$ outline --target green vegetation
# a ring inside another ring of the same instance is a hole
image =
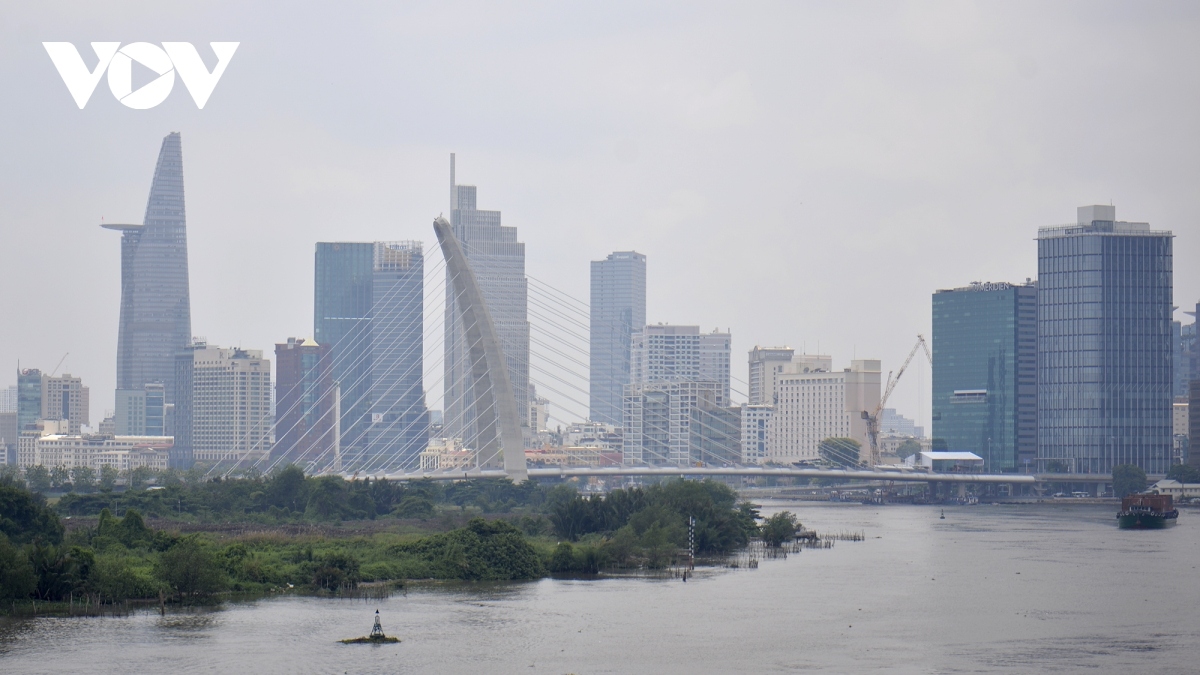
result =
[[[861,445],[856,439],[840,437],[832,437],[822,440],[818,446],[818,454],[825,461],[837,467],[848,468],[858,466],[860,462],[860,451]]]
[[[800,525],[795,515],[785,510],[766,519],[761,528],[761,535],[764,543],[771,546],[778,547],[795,538]]]
[[[665,568],[687,554],[689,518],[694,518],[696,553],[716,556],[732,552],[759,534],[757,509],[739,501],[733,489],[716,482],[677,481],[585,497],[566,484],[551,486],[482,480],[442,484],[431,482],[401,483],[306,476],[293,466],[269,476],[208,481],[184,474],[158,475],[158,487],[66,495],[55,505],[59,513],[74,517],[69,532],[43,497],[9,475],[0,478],[0,598],[9,601],[5,609],[19,606],[18,601],[45,603],[87,600],[92,606],[129,600],[198,602],[226,592],[262,593],[288,589],[316,593],[340,593],[363,583],[392,583],[412,579],[481,581],[538,579],[548,574],[594,574],[610,568]]]
[[[1165,478],[1175,480],[1181,483],[1200,483],[1200,469],[1191,465],[1183,464],[1178,465],[1173,465],[1167,473]]]
[[[132,488],[124,492],[107,491],[91,494],[66,494],[56,505],[60,514],[75,516],[94,516],[104,507],[119,513],[133,508],[150,517],[196,522],[251,522],[269,524],[310,521],[333,522],[348,520],[370,520],[388,516],[411,519],[428,519],[435,515],[435,505],[477,509],[481,512],[505,514],[521,510],[532,511],[542,505],[549,490],[531,482],[516,486],[503,478],[442,484],[431,481],[407,484],[371,479],[348,481],[336,476],[307,477],[296,466],[288,466],[267,477],[204,480],[202,471],[177,472],[169,470],[158,476],[156,489]],[[139,476],[137,482],[147,482],[149,477]]]
[[[1139,467],[1129,464],[1121,464],[1113,467],[1113,489],[1116,497],[1121,498],[1131,494],[1139,493],[1145,490],[1147,485],[1147,478],[1145,472]]]

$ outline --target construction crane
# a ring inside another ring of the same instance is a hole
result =
[[[931,352],[923,335],[918,335],[917,340],[900,369],[895,373],[895,377],[889,372],[887,384],[879,403],[873,412],[862,411],[861,415],[863,419],[867,421],[867,430],[870,446],[869,467],[878,466],[881,460],[878,441],[879,431],[879,418],[896,385],[919,349],[922,349],[932,367],[933,362]]]
[[[50,377],[54,377],[65,360],[69,355],[68,351],[60,360],[51,374]]]

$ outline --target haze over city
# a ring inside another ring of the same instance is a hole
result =
[[[1186,4],[882,4],[670,5],[604,7],[430,5],[399,8],[247,8],[235,3],[186,8],[128,3],[127,9],[18,7],[6,10],[0,79],[17,97],[1,114],[0,265],[17,290],[0,295],[0,361],[49,371],[69,351],[62,368],[90,385],[93,424],[112,406],[121,266],[118,238],[98,222],[140,222],[158,143],[170,130],[183,133],[193,332],[217,344],[267,350],[287,337],[312,334],[313,242],[419,239],[432,251],[431,218],[447,209],[448,152],[458,152],[458,181],[478,185],[480,208],[501,210],[526,244],[527,272],[581,299],[588,297],[588,262],[617,249],[648,255],[647,320],[731,329],[734,378],[746,379],[744,353],[757,343],[831,354],[839,365],[856,356],[882,359],[884,372],[899,366],[917,334],[930,331],[930,293],[980,280],[1021,282],[1036,275],[1036,228],[1073,222],[1076,205],[1114,203],[1119,217],[1175,232],[1175,304],[1186,307],[1199,299],[1200,277],[1190,262],[1200,250],[1192,206],[1196,167],[1197,8]],[[241,40],[236,57],[203,111],[180,88],[155,110],[129,111],[100,86],[85,111],[73,106],[40,41]],[[917,377],[901,386],[890,404],[928,426],[928,371],[921,404]]]

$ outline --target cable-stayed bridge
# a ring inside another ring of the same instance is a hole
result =
[[[344,438],[334,431],[339,425],[327,425],[321,431],[324,450],[310,458],[289,457],[287,453],[263,454],[251,466],[264,473],[286,464],[299,464],[307,473],[408,480],[462,480],[503,477],[519,482],[527,478],[730,477],[755,478],[820,478],[853,481],[1000,484],[1028,484],[1046,480],[1063,481],[1062,476],[1044,477],[1022,474],[939,473],[910,469],[741,466],[727,454],[717,455],[703,447],[692,448],[691,466],[527,467],[524,441],[530,434],[530,412],[519,410],[508,374],[504,350],[487,305],[483,286],[450,226],[439,216],[433,226],[445,259],[424,271],[423,294],[435,297],[446,290],[453,295],[465,330],[467,347],[460,355],[475,392],[467,406],[442,404],[444,410],[469,408],[474,422],[470,436],[460,440],[472,455],[469,465],[443,470],[423,470],[417,454],[366,457],[360,438]],[[529,276],[528,306],[530,321],[530,382],[551,401],[551,418],[566,426],[588,417],[589,305]],[[427,354],[441,354],[444,335],[428,331],[439,323],[425,319],[421,338],[397,349],[422,350]],[[430,362],[407,366],[430,372],[446,372],[437,356]],[[424,382],[426,393],[442,385],[442,377]],[[1080,477],[1081,482],[1102,482],[1106,477]],[[226,476],[247,466],[222,467]],[[413,359],[393,358],[391,364],[412,363]],[[346,390],[358,383],[348,382],[336,389]],[[350,362],[342,372],[358,372]],[[400,383],[410,373],[388,379]],[[342,358],[346,358],[356,350],[341,350]],[[846,457],[846,464],[854,465],[858,457]],[[376,303],[396,301],[384,295]],[[357,340],[370,331],[357,331]],[[703,419],[691,423],[705,427]],[[401,413],[393,419],[408,419]],[[276,420],[286,416],[277,411]]]

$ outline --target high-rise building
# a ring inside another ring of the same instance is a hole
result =
[[[330,351],[329,345],[321,345],[310,339],[288,338],[287,342],[275,344],[276,392],[276,441],[271,454],[272,460],[303,465],[314,463],[323,466],[332,462],[333,398],[333,384]]]
[[[450,224],[477,278],[503,351],[518,410],[529,410],[529,326],[527,312],[527,287],[524,244],[517,240],[517,228],[501,225],[501,212],[477,209],[476,186],[456,184],[455,156],[451,154],[451,193]],[[444,370],[444,436],[463,438],[464,445],[473,451],[477,433],[473,414],[474,398],[466,338],[449,269],[447,271],[445,319]]]
[[[782,371],[785,365],[791,363],[794,353],[793,348],[783,347],[764,347],[755,346],[749,353],[749,378],[748,405],[772,405],[775,389],[775,377],[777,373]]]
[[[996,473],[1032,469],[1037,447],[1037,286],[1033,284],[976,283],[964,287],[937,291],[932,297],[933,335],[933,377],[932,400],[933,438],[944,442],[947,450],[972,452],[983,458],[986,470]]]
[[[724,332],[714,329],[712,333],[700,333],[699,347],[700,379],[708,381],[717,381],[721,387],[720,392],[727,406],[730,400],[731,342],[731,336],[728,331]]]
[[[197,352],[207,349],[207,344],[202,340],[196,339],[192,343],[176,352],[175,365],[175,375],[173,379],[173,422],[170,426],[174,435],[174,442],[170,450],[169,461],[170,468],[185,470],[192,467],[195,460],[193,450],[193,429],[194,381],[196,357]]]
[[[17,402],[18,398],[17,393],[18,389],[16,385],[12,385],[8,387],[0,390],[0,413],[13,413],[17,412]]]
[[[714,381],[693,381],[677,380],[636,383],[626,386],[623,398],[623,461],[630,465],[664,465],[683,466],[699,460],[693,459],[693,408],[703,408],[709,411],[727,406],[721,397],[720,384]],[[705,422],[697,419],[696,425]],[[698,449],[694,456],[699,457]]]
[[[23,369],[18,372],[17,397],[17,415],[18,429],[21,430],[43,418],[43,373],[38,369]]]
[[[1109,474],[1117,464],[1133,464],[1154,475],[1167,471],[1172,453],[1171,419],[1172,403],[1172,232],[1150,230],[1148,223],[1117,222],[1113,206],[1080,206],[1075,224],[1040,228],[1038,238],[1038,471],[1056,470],[1076,473]]]
[[[329,346],[333,381],[341,386],[341,444],[343,455],[354,456],[363,453],[370,419],[371,360],[370,325],[373,307],[374,243],[322,242],[315,245],[314,335],[316,343]]]
[[[429,420],[423,389],[424,273],[422,243],[414,241],[399,242],[378,242],[374,244],[370,338],[371,357],[369,403],[370,422],[365,452],[361,462],[346,466],[374,472],[399,469],[412,470],[419,465],[418,455],[426,448],[429,437]]]
[[[860,458],[864,461],[869,455],[869,440],[863,412],[872,413],[878,405],[881,394],[880,360],[853,360],[850,367],[840,371],[832,370],[832,360],[829,356],[799,355],[776,376],[775,409],[770,421],[767,460],[785,464],[819,459],[819,444],[828,437],[851,438],[860,443]]]
[[[25,369],[18,372],[17,399],[17,421],[19,430],[40,420],[62,420],[68,422],[68,433],[80,433],[82,426],[89,423],[89,409],[90,403],[89,388],[82,385],[81,379],[68,374],[55,377],[43,373],[37,369]]]
[[[173,403],[176,353],[191,343],[190,304],[184,190],[180,133],[174,132],[164,138],[157,161],[143,224],[104,224],[106,228],[121,231],[121,299],[117,361],[117,390],[141,390],[147,382],[163,383],[167,404]]]
[[[9,464],[16,464],[16,452],[19,436],[16,411],[0,412],[0,463]]]
[[[623,387],[631,382],[631,343],[633,332],[646,325],[646,256],[633,251],[619,251],[609,254],[604,261],[591,261],[590,323],[590,418],[594,421],[615,425],[621,424]]]
[[[318,243],[316,251],[315,326],[316,343],[329,346],[332,380],[341,386],[341,453],[345,470],[379,471],[413,467],[428,438],[428,414],[425,407],[423,381],[424,273],[422,243],[413,241],[361,243]]]
[[[234,461],[258,461],[271,450],[271,361],[264,358],[261,351],[205,346],[193,350],[190,452],[194,460],[210,464]]]
[[[146,383],[141,390],[116,390],[116,406],[114,416],[115,434],[123,436],[165,436],[165,386],[159,382]]]

